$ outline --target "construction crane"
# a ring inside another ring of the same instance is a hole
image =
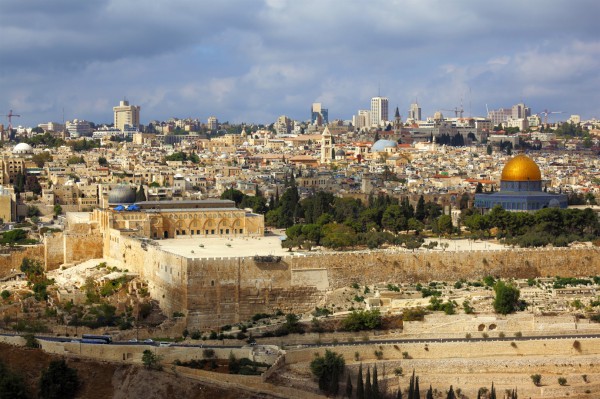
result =
[[[454,112],[456,118],[459,118],[459,114],[461,119],[462,117],[463,119],[464,108],[463,110],[462,104],[460,108],[456,107],[453,109],[441,109],[441,111],[443,111]]]
[[[19,117],[22,115],[16,114],[15,115],[11,109],[8,114],[3,116],[8,117],[8,121],[9,123],[8,127],[9,133],[12,129],[12,117]]]
[[[541,115],[544,115],[544,125],[547,125],[548,123],[548,115],[551,114],[558,114],[565,113],[562,111],[549,111],[546,109],[538,113]]]

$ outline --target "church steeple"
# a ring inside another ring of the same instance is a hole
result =
[[[327,126],[326,126],[322,134],[321,143],[321,162],[322,164],[326,163],[330,163],[333,159],[332,154],[333,145],[332,136]]]

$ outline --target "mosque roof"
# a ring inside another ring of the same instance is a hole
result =
[[[521,154],[516,156],[506,163],[502,172],[501,179],[503,181],[541,181],[541,173],[537,164],[530,158],[525,155]]]

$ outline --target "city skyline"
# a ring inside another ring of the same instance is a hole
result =
[[[75,118],[110,124],[113,118],[112,109],[123,97],[142,108],[141,124],[156,119],[217,116],[220,121],[259,123],[272,123],[282,114],[297,120],[309,120],[309,104],[321,102],[329,111],[329,119],[350,120],[358,110],[368,108],[371,97],[386,96],[392,109],[398,106],[405,121],[411,103],[418,100],[424,119],[439,110],[463,107],[465,116],[486,115],[486,104],[490,110],[523,102],[535,113],[545,110],[566,112],[559,119],[566,120],[570,114],[580,114],[583,119],[598,117],[600,46],[593,19],[600,7],[593,1],[577,2],[577,8],[568,3],[533,1],[523,4],[512,0],[487,5],[472,0],[453,3],[435,1],[409,2],[290,2],[274,0],[258,1],[193,2],[182,0],[169,3],[158,1],[151,7],[141,7],[136,1],[54,2],[33,1],[25,3],[11,0],[4,2],[0,19],[0,104],[2,116],[11,109],[22,117],[13,119],[13,125],[33,126],[47,121],[61,122]],[[5,116],[0,123],[8,124]]]

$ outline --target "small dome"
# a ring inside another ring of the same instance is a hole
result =
[[[111,190],[108,197],[108,204],[131,204],[135,202],[136,197],[134,189],[128,186],[122,185],[124,186],[118,186]]]
[[[344,156],[346,155],[344,150],[340,149],[336,151],[335,155],[338,156]]]
[[[371,152],[381,152],[385,151],[386,148],[393,148],[397,147],[398,142],[391,140],[389,140],[381,139],[376,142],[375,142],[371,148]]]
[[[29,144],[25,143],[18,143],[13,149],[13,154],[29,154],[33,153],[33,149]]]
[[[502,172],[501,181],[541,181],[541,173],[537,164],[530,158],[522,154],[516,156],[506,163]]]
[[[174,179],[183,179],[183,175],[179,173],[178,173],[174,175]]]

